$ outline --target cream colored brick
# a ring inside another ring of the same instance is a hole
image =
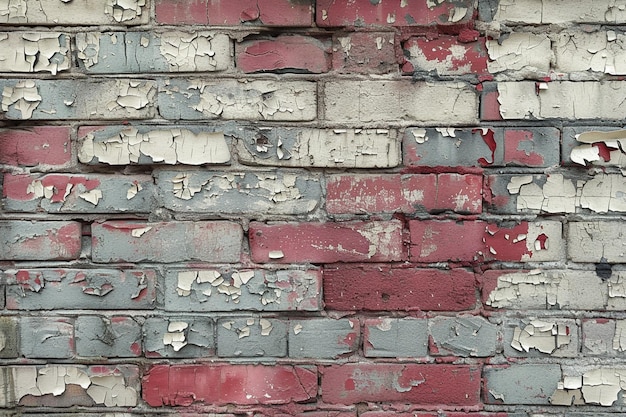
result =
[[[626,261],[626,224],[620,221],[592,221],[588,222],[575,222],[569,223],[568,246],[568,258],[575,262],[590,262],[597,263],[604,260],[610,263],[622,263]]]
[[[127,25],[146,24],[149,20],[150,5],[148,0],[88,0],[72,1],[50,0],[0,0],[0,23],[36,25],[66,24],[73,25],[122,24]]]
[[[530,33],[511,33],[502,43],[495,40],[487,40],[486,44],[489,56],[488,69],[490,73],[497,73],[507,71],[518,71],[523,70],[536,73],[538,72],[545,73],[549,71],[552,52],[550,39],[545,35],[537,35]]]
[[[612,31],[602,31],[593,33],[577,32],[570,33],[566,32],[559,33],[556,39],[556,70],[562,72],[571,72],[586,71],[601,72],[613,75],[621,75],[626,74],[626,35]]]
[[[70,44],[70,38],[66,34],[51,32],[0,32],[0,72],[49,72],[54,75],[59,71],[67,70],[71,67]]]
[[[494,17],[495,21],[503,22],[537,24],[553,24],[573,22],[580,23],[626,23],[626,0],[500,0]]]

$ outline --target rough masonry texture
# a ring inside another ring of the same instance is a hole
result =
[[[0,0],[0,417],[288,417],[619,417],[626,412],[626,0]]]

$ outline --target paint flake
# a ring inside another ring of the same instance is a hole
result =
[[[141,16],[142,12],[142,8],[146,6],[146,0],[106,0],[104,12],[108,15],[111,15],[116,22],[124,22],[133,20]]]
[[[565,325],[539,320],[532,320],[524,328],[516,327],[514,331],[514,335],[511,344],[513,348],[519,351],[529,352],[532,348],[544,353],[551,354],[561,347],[570,343],[569,329]]]
[[[626,130],[615,130],[613,131],[589,131],[576,135],[576,141],[582,143],[571,150],[570,157],[573,162],[584,166],[588,163],[595,163],[598,165],[606,165],[608,164],[621,166],[626,165]],[[610,157],[608,161],[604,160],[600,152],[600,146],[604,146],[608,149]]]
[[[42,98],[39,94],[35,81],[31,80],[21,80],[16,83],[15,87],[5,86],[2,95],[2,111],[7,112],[11,106],[21,113],[21,119],[27,119],[31,118],[34,111],[38,107],[42,100]]]

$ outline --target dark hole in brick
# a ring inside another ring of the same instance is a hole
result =
[[[382,300],[386,302],[387,301],[389,301],[390,297],[390,295],[385,293],[382,293],[381,296]]]
[[[597,276],[601,278],[602,280],[606,280],[610,278],[612,274],[612,267],[607,261],[605,258],[601,258],[600,262],[596,264],[596,272]]]

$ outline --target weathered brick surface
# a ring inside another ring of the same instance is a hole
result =
[[[123,417],[237,417],[616,417],[626,411],[626,278],[623,217],[626,212],[626,130],[624,126],[626,0],[0,0],[0,411],[0,415]]]

